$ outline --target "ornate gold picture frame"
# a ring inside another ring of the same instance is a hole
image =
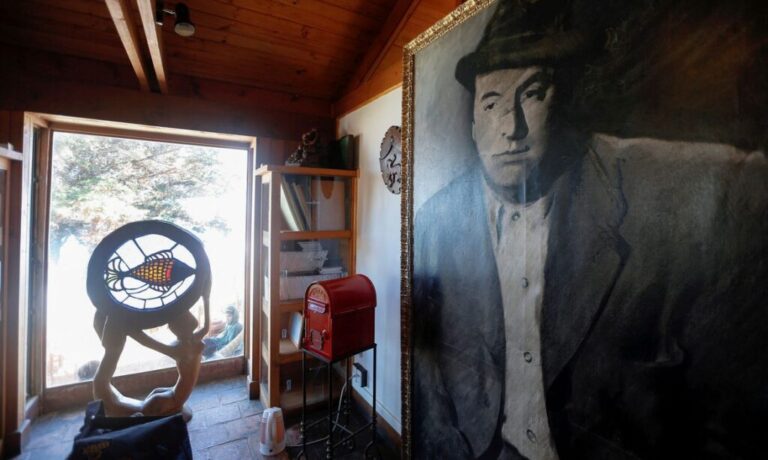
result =
[[[768,378],[768,216],[768,39],[768,4],[760,0],[486,0],[468,1],[404,48],[401,273],[402,452],[404,458],[750,458],[763,456],[764,420],[768,419],[764,383]]]
[[[413,221],[414,210],[413,191],[414,119],[415,71],[416,60],[419,53],[479,13],[487,11],[497,0],[470,0],[463,4],[442,20],[431,27],[405,46],[403,59],[404,71],[403,75],[402,134],[403,151],[402,172],[402,186],[401,207],[402,211],[401,242],[401,341],[402,352],[401,363],[402,387],[402,450],[403,458],[411,458],[411,351],[411,324],[410,320],[411,300]],[[477,41],[482,27],[476,24],[472,31]]]

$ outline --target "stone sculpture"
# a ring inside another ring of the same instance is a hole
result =
[[[128,224],[112,232],[97,247],[89,260],[87,285],[89,297],[96,308],[94,328],[100,338],[105,351],[93,381],[94,398],[103,400],[107,416],[128,416],[138,414],[146,416],[162,416],[182,412],[186,420],[191,419],[192,413],[185,405],[197,381],[204,345],[202,340],[209,330],[211,276],[208,258],[199,239],[176,225],[160,221],[141,221]],[[141,344],[170,357],[176,362],[178,378],[174,386],[154,389],[142,400],[124,396],[111,382],[128,336]],[[169,343],[163,343],[150,336],[143,330],[167,324],[176,339]],[[204,307],[204,319],[202,327],[189,309],[202,297]]]

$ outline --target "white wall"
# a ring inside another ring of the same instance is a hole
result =
[[[384,185],[379,168],[379,148],[385,132],[392,125],[401,126],[401,111],[402,89],[396,89],[339,119],[339,136],[350,134],[357,137],[360,175],[358,184],[357,223],[357,247],[356,272],[369,276],[376,288],[377,296],[375,335],[377,346],[377,411],[397,432],[401,432],[400,308],[400,195],[393,195]],[[365,388],[360,388],[357,379],[354,384],[355,388],[368,402],[372,403],[372,350],[355,358],[369,370],[369,385]]]

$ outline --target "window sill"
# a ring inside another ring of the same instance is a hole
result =
[[[164,386],[168,387],[173,386],[178,376],[176,368],[167,368],[148,372],[113,377],[112,383],[125,395],[142,397],[155,388]],[[47,413],[77,406],[82,406],[93,399],[92,392],[92,380],[45,389],[43,395],[42,413]],[[244,374],[246,361],[243,355],[238,357],[229,358],[202,363],[198,383],[207,382]]]

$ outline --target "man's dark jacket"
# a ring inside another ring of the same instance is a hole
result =
[[[744,152],[729,146],[596,136],[584,157],[553,186],[543,303],[540,317],[543,376],[548,420],[560,459],[764,458],[768,420],[768,164],[763,152]],[[414,458],[472,458],[495,452],[502,417],[505,359],[504,317],[494,254],[490,242],[481,175],[476,170],[459,177],[432,197],[418,210],[414,228],[412,433]]]

